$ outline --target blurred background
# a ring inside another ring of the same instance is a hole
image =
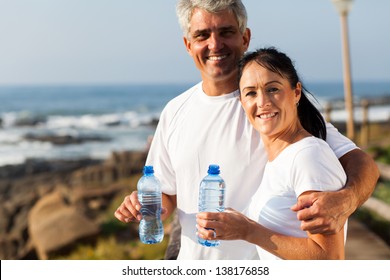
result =
[[[168,101],[199,81],[200,76],[185,48],[175,12],[176,0],[154,1],[146,4],[141,1],[73,0],[0,0],[0,259],[68,259],[163,259],[172,226],[170,221],[166,221],[166,236],[162,244],[151,246],[141,245],[138,240],[137,225],[124,225],[113,218],[113,213],[128,192],[134,189],[144,162],[150,138],[153,134],[162,109]],[[339,14],[331,0],[306,1],[302,0],[244,0],[249,19],[248,26],[252,32],[250,50],[266,46],[274,46],[287,53],[293,60],[304,82],[317,99],[320,110],[342,133],[347,134],[346,122],[348,118],[344,96],[342,37]],[[390,2],[386,0],[355,0],[348,16],[349,45],[355,124],[354,141],[373,156],[381,167],[382,176],[372,200],[356,213],[356,217],[374,232],[387,246],[390,242],[389,223],[377,209],[390,204],[390,188],[388,167],[390,160],[390,38],[387,34],[390,27]]]

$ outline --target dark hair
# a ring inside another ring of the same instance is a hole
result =
[[[303,128],[316,137],[326,140],[326,125],[322,115],[316,107],[311,102],[308,98],[307,95],[313,96],[303,85],[291,60],[286,54],[279,51],[273,47],[262,48],[252,52],[246,53],[240,61],[239,64],[239,69],[238,78],[241,79],[243,70],[248,63],[254,61],[263,67],[275,73],[288,80],[291,87],[294,89],[299,81],[302,85],[302,92],[298,107],[298,117]]]

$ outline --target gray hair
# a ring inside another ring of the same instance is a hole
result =
[[[246,9],[241,0],[179,0],[176,7],[176,11],[179,23],[185,37],[189,38],[190,26],[190,21],[193,13],[196,8],[200,9],[205,10],[210,13],[216,13],[221,11],[227,9],[234,14],[237,20],[240,32],[243,34],[247,27],[247,14]]]

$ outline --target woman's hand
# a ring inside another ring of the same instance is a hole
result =
[[[227,208],[224,212],[202,212],[197,215],[197,225],[196,225],[198,232],[197,231],[198,236],[204,239],[211,240],[236,240],[240,239],[245,240],[249,231],[251,220],[241,213],[231,208]]]

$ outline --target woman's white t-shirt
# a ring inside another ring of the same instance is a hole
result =
[[[307,191],[335,191],[340,189],[346,184],[346,175],[339,161],[327,143],[320,139],[313,137],[306,137],[284,149],[272,162],[267,162],[260,186],[252,198],[248,212],[248,217],[258,222],[262,225],[274,231],[285,235],[297,237],[307,237],[307,232],[300,230],[300,222],[297,218],[296,213],[289,208],[296,203],[298,197],[303,193]],[[279,258],[258,246],[257,247],[260,259],[279,259]]]

